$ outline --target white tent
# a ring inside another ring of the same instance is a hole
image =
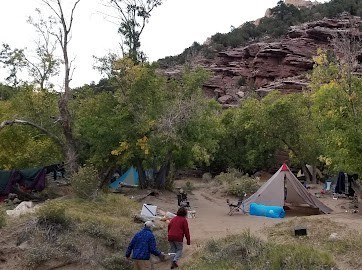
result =
[[[331,213],[332,210],[321,202],[314,196],[307,191],[307,190],[300,182],[290,170],[286,164],[283,164],[279,170],[264,184],[250,197],[243,202],[244,211],[249,212],[251,202],[270,206],[284,206],[285,202],[294,205],[301,205],[306,204],[313,208],[317,208],[324,213]]]

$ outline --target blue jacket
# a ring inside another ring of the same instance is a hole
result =
[[[156,248],[156,243],[155,238],[152,232],[149,228],[146,227],[142,229],[142,230],[135,234],[127,249],[126,253],[126,257],[130,257],[130,256],[132,252],[132,259],[141,260],[149,260],[150,258],[150,254],[152,254],[156,256],[158,256],[162,253]]]

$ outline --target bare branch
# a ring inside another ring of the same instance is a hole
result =
[[[49,137],[57,144],[62,147],[64,146],[63,142],[55,135],[42,127],[32,122],[24,120],[14,119],[16,120],[6,120],[0,123],[0,131],[7,126],[11,126],[16,124],[23,125],[27,125],[35,128],[39,130],[43,133],[47,135]]]
[[[69,26],[68,31],[71,31],[72,26],[73,22],[73,15],[76,8],[76,7],[80,1],[81,0],[77,0],[74,5],[72,9],[70,18],[70,22]]]
[[[61,21],[61,17],[60,15],[55,9],[49,2],[48,0],[42,0],[42,2],[48,6]]]

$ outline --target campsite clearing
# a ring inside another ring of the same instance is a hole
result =
[[[196,218],[189,219],[189,223],[192,240],[192,246],[185,246],[185,254],[182,259],[181,263],[194,259],[192,255],[200,251],[209,240],[216,240],[234,235],[239,235],[246,231],[250,231],[254,235],[265,241],[271,240],[276,243],[285,244],[294,244],[302,242],[307,246],[314,247],[331,255],[334,259],[339,270],[357,269],[361,266],[358,259],[362,256],[362,248],[358,242],[362,243],[362,220],[361,216],[348,211],[350,200],[346,199],[333,200],[332,195],[323,195],[318,199],[333,210],[332,214],[325,214],[315,215],[315,211],[310,211],[310,207],[302,208],[296,208],[291,211],[286,211],[285,219],[277,219],[247,215],[239,213],[229,217],[225,194],[222,190],[215,191],[214,183],[203,182],[199,179],[189,180],[176,181],[176,185],[182,187],[187,182],[191,182],[195,189],[188,195],[192,210],[196,210]],[[161,209],[173,212],[177,210],[177,198],[175,193],[165,191],[156,196],[148,196],[141,202],[156,205]],[[293,229],[299,225],[307,227],[308,237],[297,238],[293,236]],[[318,184],[308,189],[311,194],[320,192],[321,188]],[[338,233],[338,242],[331,242],[328,238],[333,233]],[[352,233],[360,238],[352,244],[348,244]],[[142,191],[132,191],[134,198],[142,197]],[[167,269],[158,264],[160,270]],[[345,253],[351,253],[351,256],[346,256]],[[340,228],[344,228],[342,234]]]
[[[196,211],[195,218],[188,219],[191,233],[191,246],[185,246],[185,251],[180,263],[180,269],[196,269],[191,266],[196,265],[206,248],[210,248],[210,241],[215,240],[214,244],[221,240],[224,244],[231,239],[237,239],[232,235],[240,235],[247,231],[266,242],[290,245],[296,247],[302,242],[304,246],[317,247],[319,251],[329,253],[340,270],[359,269],[358,258],[362,256],[361,242],[358,237],[362,235],[362,216],[348,212],[350,200],[344,199],[333,200],[332,195],[321,194],[318,199],[334,211],[332,213],[299,217],[306,214],[299,211],[286,211],[285,219],[276,219],[246,215],[241,213],[236,213],[232,216],[228,216],[228,208],[225,190],[217,184],[199,179],[186,179],[175,182],[176,187],[189,187],[188,196],[192,210]],[[62,248],[69,252],[79,249],[78,244],[87,242],[93,245],[86,248],[78,259],[84,260],[88,258],[95,263],[96,259],[105,259],[109,253],[106,263],[122,262],[123,250],[134,232],[143,226],[132,222],[130,212],[139,213],[144,203],[152,204],[165,211],[175,212],[178,208],[176,193],[165,191],[140,190],[132,188],[124,188],[124,194],[110,194],[98,202],[86,203],[65,197],[54,201],[57,205],[63,205],[66,209],[66,215],[77,223],[72,227],[75,231],[62,240]],[[30,230],[34,219],[27,217],[20,217],[20,219],[10,218],[11,228],[0,229],[1,236],[0,243],[0,259],[6,259],[5,268],[17,270],[25,269],[18,266],[25,251],[30,249],[31,240],[18,245],[25,232]],[[63,258],[61,266],[56,256],[39,268],[32,269],[50,269],[54,267],[63,270],[78,269],[82,270],[93,269],[91,264],[77,262]],[[168,250],[165,240],[167,224],[163,223],[155,232],[161,250],[167,252]],[[292,230],[297,225],[302,225],[307,227],[308,236],[303,238],[296,238],[292,236]],[[169,263],[156,263],[156,270],[162,270],[169,269]],[[33,254],[38,261],[40,257],[50,245],[42,245],[41,254]],[[320,192],[320,186],[313,186],[308,191],[312,194]],[[330,234],[337,233],[337,241],[329,240]],[[92,247],[97,249],[96,253],[104,255],[92,256]],[[356,241],[349,242],[351,233],[354,233]],[[75,236],[77,241],[68,242]],[[126,197],[134,201],[128,203]],[[9,254],[13,257],[3,257]],[[285,249],[276,249],[280,252]]]

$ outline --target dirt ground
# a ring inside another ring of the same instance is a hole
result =
[[[281,222],[285,222],[298,216],[303,216],[307,215],[307,219],[322,218],[326,218],[344,224],[349,228],[362,232],[362,216],[357,214],[352,214],[350,210],[350,200],[345,198],[333,199],[333,194],[320,194],[321,186],[312,186],[309,192],[313,194],[318,193],[319,200],[334,210],[332,214],[324,215],[310,215],[307,210],[303,212],[297,211],[287,211],[285,219],[275,219],[263,217],[250,216],[242,213],[237,213],[232,216],[228,216],[228,207],[226,203],[226,197],[222,194],[218,192],[208,184],[203,183],[199,180],[190,180],[195,188],[191,193],[188,193],[188,200],[190,201],[191,209],[196,211],[196,218],[188,219],[191,237],[191,246],[184,246],[184,253],[180,263],[182,270],[182,263],[191,258],[193,253],[199,249],[207,240],[220,238],[232,234],[237,234],[247,230],[263,239],[266,239],[266,228]],[[141,201],[140,208],[142,207],[142,203],[152,204],[165,211],[176,212],[178,207],[176,193],[168,192],[161,192],[156,196],[149,196]],[[160,270],[170,269],[169,263],[157,263],[154,268]],[[185,180],[176,182],[176,187],[181,187],[185,185]],[[134,194],[134,198],[138,196]]]

